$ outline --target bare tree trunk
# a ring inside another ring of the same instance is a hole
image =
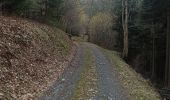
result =
[[[122,21],[123,33],[125,30],[125,21],[123,20],[125,20],[124,16],[125,18],[125,5],[123,0],[122,1]]]
[[[48,7],[48,0],[43,0],[40,2],[41,6],[41,16],[47,16],[47,13],[48,9],[47,11]]]
[[[151,30],[152,40],[152,67],[151,74],[152,72],[151,77],[153,80],[155,76],[155,31],[154,22],[152,22]]]
[[[90,12],[90,18],[88,24],[89,27],[90,25],[89,26],[90,22],[90,21],[93,15],[93,0],[91,0],[91,8],[89,12]],[[89,30],[90,30],[88,26],[87,30],[88,29],[87,33],[88,32],[87,34],[88,36],[88,41],[91,41],[91,35]]]
[[[43,13],[42,11],[43,16],[47,16],[48,8],[48,0],[44,0],[43,3],[44,8],[43,6]]]
[[[123,0],[122,3],[123,8],[122,15],[122,22],[124,34],[124,42],[123,53],[123,57],[128,57],[128,47],[129,49],[128,40],[128,0]]]
[[[0,15],[2,15],[2,9],[3,11],[2,6],[2,0],[0,0]]]
[[[168,4],[167,15],[167,41],[166,54],[166,61],[165,74],[165,85],[166,87],[170,87],[170,6],[169,8],[170,4],[170,0],[168,0]]]
[[[5,2],[4,0],[0,0],[0,15],[3,15],[4,6]]]

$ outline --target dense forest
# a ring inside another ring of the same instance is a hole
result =
[[[72,36],[88,36],[88,41],[99,45],[105,48],[118,51],[127,62],[138,72],[142,74],[144,78],[151,80],[155,87],[161,89],[170,87],[170,0],[0,0],[0,11],[1,15],[7,16],[11,15],[16,16],[20,16],[24,18],[28,18],[53,25],[63,30]]]

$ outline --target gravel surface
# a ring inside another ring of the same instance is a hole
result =
[[[79,80],[82,69],[84,57],[84,46],[79,46],[77,50],[77,52],[72,62],[65,71],[62,76],[59,80],[59,81],[55,82],[57,83],[53,85],[44,95],[40,100],[69,100],[69,98],[73,93],[73,91],[78,80]]]
[[[73,58],[73,63],[68,68],[63,75],[59,82],[55,82],[57,83],[48,90],[41,99],[42,100],[69,100],[72,95],[73,95],[76,85],[76,84],[80,78],[80,75],[83,69],[84,57],[85,56],[84,49],[88,48],[92,51],[96,62],[97,77],[99,78],[97,83],[98,88],[98,92],[96,96],[91,100],[129,100],[128,97],[125,92],[120,83],[116,73],[113,69],[112,67],[113,67],[110,63],[106,58],[104,54],[94,45],[89,43],[82,43],[79,47],[77,51],[77,53],[74,59]],[[81,99],[84,100],[86,99]]]
[[[91,48],[95,56],[97,68],[97,71],[99,79],[98,85],[99,87],[99,91],[98,95],[97,95],[95,100],[128,100],[128,98],[125,94],[123,89],[119,82],[119,80],[118,80],[116,72],[114,71],[112,67],[114,66],[110,64],[110,63],[106,58],[104,54],[94,45],[90,44],[85,44],[90,46],[88,47]]]

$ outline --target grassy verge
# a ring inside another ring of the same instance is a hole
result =
[[[160,100],[160,96],[156,91],[150,84],[149,81],[146,80],[132,69],[130,66],[123,61],[117,52],[111,51],[104,49],[101,48],[104,53],[108,58],[114,66],[115,70],[117,71],[120,76],[121,81],[123,86],[127,89],[127,91],[130,95],[132,99],[133,100]]]
[[[72,37],[72,40],[78,42],[86,42],[88,40],[88,36],[83,36],[85,37],[81,36],[76,36]]]
[[[79,82],[78,82],[74,93],[71,99],[72,100],[89,100],[93,97],[94,97],[97,92],[97,75],[95,65],[95,61],[92,55],[92,53],[88,48],[85,52],[85,58],[83,73],[81,74]]]

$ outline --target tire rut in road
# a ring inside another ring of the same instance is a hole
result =
[[[76,87],[75,92],[74,90],[74,94],[70,100],[93,100],[98,91],[98,87],[97,85],[98,79],[96,70],[96,66],[94,56],[91,49],[87,48],[85,51],[85,55],[84,60],[83,70],[81,74],[80,79],[77,84]]]
[[[97,46],[92,44],[86,43],[87,46],[92,49],[94,55],[96,60],[97,71],[99,79],[98,84],[99,92],[96,96],[95,100],[129,100],[127,95],[125,93],[120,83],[116,73],[113,69],[113,65],[108,61],[104,55],[98,48],[99,47],[95,47]]]
[[[50,87],[48,91],[44,93],[44,95],[39,99],[42,100],[69,100],[69,99],[73,93],[75,86],[80,77],[80,75],[82,71],[83,67],[84,55],[84,51],[85,47],[82,45],[78,47],[77,52],[70,66],[68,66],[68,67],[65,71],[60,79],[51,87]]]

